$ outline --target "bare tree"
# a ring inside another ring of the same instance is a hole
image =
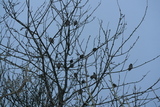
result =
[[[143,21],[147,11],[147,5],[143,18],[134,30],[128,36],[124,36],[125,29],[127,25],[125,21],[125,16],[121,11],[119,6],[119,21],[114,35],[110,35],[111,29],[103,27],[103,21],[99,21],[99,33],[97,37],[84,35],[84,30],[86,25],[94,20],[93,14],[100,5],[100,2],[94,9],[89,6],[89,0],[52,0],[41,3],[37,3],[37,7],[35,7],[34,1],[27,0],[23,2],[11,0],[6,1],[2,0],[2,5],[5,12],[4,16],[0,20],[1,25],[0,50],[0,62],[1,66],[0,73],[0,105],[3,107],[7,106],[36,107],[38,106],[43,107],[83,107],[88,106],[93,107],[97,106],[120,107],[128,106],[129,107],[140,107],[152,101],[160,101],[160,97],[156,93],[160,88],[157,84],[159,83],[160,79],[156,81],[149,87],[142,91],[136,84],[141,83],[147,74],[138,80],[127,82],[126,80],[127,74],[149,62],[158,58],[159,56],[154,57],[154,58],[139,65],[135,66],[133,62],[132,63],[128,62],[130,52],[138,41],[139,37],[132,43],[128,42],[132,37]],[[128,49],[124,48],[128,43],[131,45]],[[149,94],[154,94],[154,96],[149,96]],[[123,60],[117,61],[118,58]],[[116,75],[117,79],[113,79]]]

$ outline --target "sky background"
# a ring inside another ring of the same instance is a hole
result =
[[[140,36],[140,38],[135,46],[131,52],[129,62],[130,60],[133,64],[136,60],[137,62],[133,65],[138,65],[155,57],[160,54],[160,47],[159,43],[160,39],[160,0],[148,0],[148,9],[147,14],[144,21],[140,27],[138,29],[134,35],[136,36],[131,39],[135,40],[137,36]],[[99,26],[98,25],[98,19],[103,20],[103,26],[107,25],[109,22],[109,28],[112,29],[112,33],[114,34],[114,32],[117,26],[117,24],[119,17],[119,12],[116,0],[101,0],[101,3],[100,7],[96,10],[93,16],[96,16],[96,19],[91,23],[87,26],[87,33],[85,30],[85,33],[91,35],[95,35],[95,37],[98,33]],[[129,35],[139,23],[142,18],[144,14],[147,3],[146,0],[119,0],[119,4],[123,14],[125,14],[125,20],[127,24],[126,29],[124,35]],[[160,78],[160,58],[159,58],[139,68],[134,70],[128,74],[128,79],[133,80],[138,80],[149,71],[150,71],[146,78],[145,79],[141,84],[138,85],[142,87],[142,89],[147,87],[154,82],[159,78]],[[90,0],[90,7],[95,7],[100,1],[100,0]],[[0,13],[3,14],[2,7],[0,7]],[[160,95],[160,91],[156,93]],[[133,42],[132,40],[131,43]]]
[[[136,60],[138,59],[137,63],[141,63],[150,59],[160,54],[160,47],[159,43],[160,37],[160,6],[159,8],[160,1],[156,0],[158,1],[149,0],[148,3],[148,9],[146,17],[144,21],[134,35],[137,37],[136,35],[140,36],[140,38],[137,43],[135,47],[131,52],[131,56],[130,54],[131,59]],[[128,0],[124,2],[123,0],[119,0],[119,3],[123,14],[125,14],[125,19],[127,23],[127,25],[125,33],[127,35],[131,33],[143,17],[146,5],[146,0]],[[119,17],[118,8],[116,1],[117,0],[102,0],[102,4],[99,8],[95,13],[95,15],[104,21],[104,24],[106,21],[106,27],[108,22],[111,24],[109,26],[114,29],[115,29],[115,24],[116,26]],[[141,66],[140,72],[151,71],[148,76],[153,80],[149,80],[152,81],[153,81],[160,77],[160,70],[159,72],[160,66],[159,67],[160,61],[160,59],[158,59],[146,65],[142,67]],[[97,3],[91,2],[94,4],[96,4]]]
[[[136,38],[137,36],[141,36],[140,37],[137,43],[130,53],[130,57],[129,61],[133,62],[138,61],[134,64],[135,66],[153,58],[154,57],[160,54],[160,5],[159,7],[160,1],[158,0],[148,0],[148,7],[147,14],[142,24],[138,29],[134,35],[132,39]],[[127,23],[126,30],[124,34],[125,35],[129,35],[134,29],[143,17],[147,3],[146,0],[119,0],[119,3],[122,13],[125,14],[125,20]],[[133,80],[138,80],[149,71],[148,75],[147,76],[144,80],[144,81],[137,85],[139,86],[143,89],[147,88],[160,77],[160,57],[152,62],[149,63],[139,68],[134,70],[128,74],[128,79]],[[114,30],[119,17],[119,13],[117,4],[116,0],[101,0],[101,5],[95,13],[94,15],[98,18],[103,20],[104,24],[106,23],[106,27],[109,21],[109,27]],[[98,1],[98,0],[97,1],[97,3],[93,0],[92,3],[95,7],[97,5]],[[91,28],[91,30],[95,28],[94,24]],[[153,103],[147,106],[155,106]],[[157,92],[158,95],[160,95],[160,92]],[[93,30],[91,31],[95,31],[97,30]],[[160,82],[159,85],[160,87]]]

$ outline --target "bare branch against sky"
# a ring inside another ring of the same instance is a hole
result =
[[[127,20],[128,17],[123,8],[124,4],[118,1],[114,2],[114,11],[108,9],[111,2],[107,2],[105,7],[103,7],[105,1],[98,1],[82,0],[54,0],[42,1],[28,0],[24,1],[16,0],[2,0],[1,3],[3,13],[0,17],[0,24],[1,28],[0,33],[0,91],[0,105],[3,107],[7,106],[14,107],[96,107],[136,107],[152,105],[158,106],[160,101],[160,97],[158,93],[160,90],[160,80],[159,76],[152,80],[149,75],[154,71],[144,68],[145,65],[151,66],[151,62],[155,62],[160,56],[160,54],[156,55],[151,55],[151,57],[142,61],[133,51],[140,52],[136,47],[142,37],[137,33],[141,31],[141,27],[147,18],[149,3],[145,1],[145,5],[141,13],[141,17],[133,24],[131,24],[132,20]],[[108,17],[108,19],[100,19],[103,15]],[[108,20],[111,13],[113,20]],[[127,28],[134,28],[131,30]]]

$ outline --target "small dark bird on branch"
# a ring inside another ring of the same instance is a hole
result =
[[[73,63],[73,60],[71,58],[70,63]]]
[[[78,94],[82,94],[83,92],[82,88],[81,90],[80,88],[78,91]]]
[[[94,51],[95,51],[98,49],[96,48],[91,49]]]
[[[69,26],[70,25],[70,21],[68,20],[66,20],[65,25],[65,26]]]
[[[81,59],[85,57],[84,56],[83,54],[81,55],[80,56]]]
[[[70,63],[70,68],[73,68],[74,66],[73,62],[71,65]]]
[[[133,64],[130,64],[128,68],[128,70],[129,72],[132,68],[133,70]]]
[[[93,79],[97,80],[97,76],[94,72],[93,75],[90,76],[91,79]]]
[[[77,78],[78,77],[78,73],[74,73],[74,77]]]
[[[57,63],[57,68],[60,69],[60,68],[62,64],[63,63],[58,62],[60,63]]]
[[[83,84],[86,82],[84,79],[80,82]]]
[[[114,82],[112,85],[113,88],[117,87],[117,86]]]
[[[78,22],[76,21],[74,21],[74,26],[78,24]]]
[[[54,43],[54,39],[53,38],[49,38],[49,42],[52,43]]]

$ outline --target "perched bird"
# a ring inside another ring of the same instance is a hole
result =
[[[70,68],[73,68],[74,66],[74,64],[72,62],[70,65]]]
[[[90,76],[91,79],[93,79],[97,80],[97,76],[94,72],[93,75]]]
[[[74,77],[77,78],[78,77],[78,73],[74,73]]]
[[[57,68],[60,69],[60,68],[62,64],[63,63],[58,62],[60,63],[57,63]]]
[[[49,42],[52,43],[54,43],[54,39],[53,38],[49,38]]]
[[[117,86],[114,82],[112,85],[113,88],[117,87]]]
[[[70,61],[70,67],[73,68],[74,66],[72,58]]]
[[[71,58],[70,63],[73,63],[73,60]]]
[[[84,79],[80,82],[83,84],[86,82]]]
[[[95,51],[98,49],[96,48],[91,49],[94,51]]]
[[[37,76],[41,77],[39,78],[44,78],[44,74],[41,74]]]
[[[78,24],[78,22],[76,21],[74,21],[74,26]]]
[[[132,68],[133,70],[133,64],[130,64],[128,68],[128,70],[129,72]]]
[[[70,21],[68,20],[66,20],[65,25],[65,26],[69,26],[70,25]]]
[[[78,94],[82,94],[83,90],[81,89],[79,89],[78,92]]]
[[[85,57],[84,56],[83,54],[81,55],[80,56],[81,59]]]

